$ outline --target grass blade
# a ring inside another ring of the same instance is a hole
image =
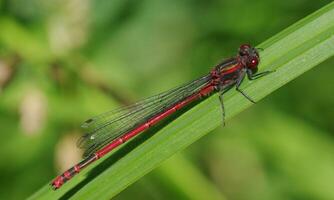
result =
[[[162,126],[131,142],[116,152],[106,158],[99,161],[80,174],[58,191],[54,192],[49,186],[45,186],[31,197],[31,199],[69,198],[78,199],[110,199],[131,184],[155,168],[165,160],[188,146],[217,127],[222,125],[220,104],[217,95],[214,95],[197,105],[166,125]],[[264,50],[261,54],[261,61],[260,70],[273,69],[277,71],[255,82],[246,81],[243,85],[245,92],[258,101],[259,100],[300,75],[306,71],[316,66],[334,54],[334,2],[333,2],[259,45]],[[230,91],[225,96],[225,103],[227,114],[227,119],[239,113],[251,105],[251,104],[238,93],[234,91]],[[141,143],[140,147],[137,143]],[[150,136],[150,138],[143,138]],[[156,131],[154,135],[152,133]]]

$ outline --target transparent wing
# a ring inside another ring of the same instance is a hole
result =
[[[207,75],[182,86],[145,99],[134,104],[111,111],[102,114],[87,120],[83,123],[82,128],[84,128],[86,133],[78,140],[78,147],[85,149],[84,156],[87,156],[95,152],[119,137],[135,128],[137,126],[144,123],[151,118],[159,113],[163,112],[167,108],[177,103],[183,99],[197,92],[210,81],[210,76]]]

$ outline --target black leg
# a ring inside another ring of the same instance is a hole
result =
[[[239,92],[246,98],[251,102],[253,103],[257,103],[245,93],[240,89],[240,86],[244,78],[246,73],[244,72],[246,71],[242,71],[238,79],[237,78],[236,86],[236,90]]]
[[[234,84],[230,84],[228,85],[219,85],[217,90],[219,91],[219,99],[221,104],[222,114],[223,122],[223,126],[225,126],[225,112],[226,114],[223,100],[223,94],[224,96],[225,92],[229,91],[230,88],[234,87]]]
[[[263,51],[265,49],[261,48],[255,48],[259,51]]]
[[[274,71],[265,71],[260,73],[254,74],[250,71],[252,70],[247,70],[247,75],[249,80],[254,80],[260,78],[269,74],[273,72],[276,72]]]
[[[225,111],[223,99],[223,92],[220,92],[219,94],[219,98],[221,105],[222,112],[223,126],[225,126]]]

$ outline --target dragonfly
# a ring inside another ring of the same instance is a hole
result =
[[[240,88],[240,87],[246,76],[249,80],[254,80],[269,74],[274,71],[264,71],[258,74],[258,67],[260,60],[259,52],[260,48],[255,48],[248,44],[242,44],[239,48],[236,56],[224,60],[218,64],[207,74],[197,79],[178,87],[140,101],[131,105],[107,112],[89,119],[84,122],[82,126],[86,133],[78,140],[78,146],[84,149],[83,160],[64,172],[53,180],[51,185],[54,190],[59,189],[63,184],[71,179],[86,167],[134,137],[144,132],[148,129],[184,107],[198,100],[218,92],[221,105],[223,122],[225,126],[225,110],[223,100],[223,94],[233,88],[254,104],[256,102]]]

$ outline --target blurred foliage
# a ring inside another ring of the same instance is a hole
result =
[[[257,44],[330,2],[323,0],[316,1],[306,0],[293,1],[261,0],[250,2],[238,0],[208,0],[165,1],[147,0],[140,1],[128,0],[100,1],[78,0],[30,0],[0,0],[0,131],[3,138],[0,142],[1,152],[0,199],[24,199],[49,181],[63,169],[76,162],[77,154],[64,156],[62,149],[75,153],[75,137],[65,137],[78,135],[80,123],[91,116],[168,89],[202,75],[221,59],[234,54],[239,43]],[[193,145],[180,155],[172,158],[162,166],[140,180],[118,195],[115,199],[192,199],[204,196],[215,199],[334,199],[333,189],[334,145],[333,135],[334,101],[332,76],[334,60],[330,59],[273,94],[260,103],[228,122],[226,127],[218,129]]]

